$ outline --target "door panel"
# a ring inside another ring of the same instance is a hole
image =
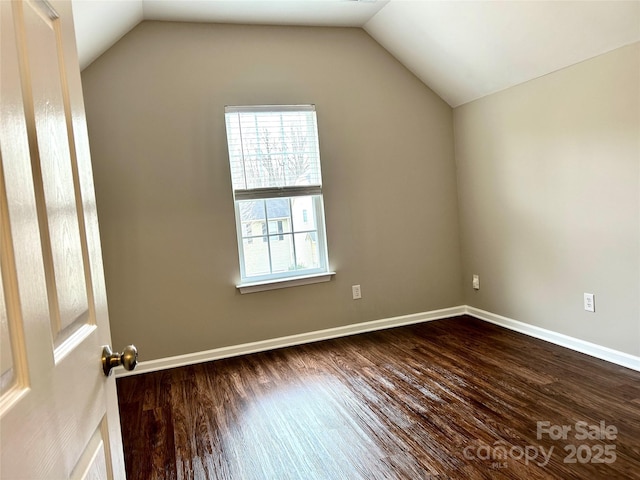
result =
[[[0,400],[0,478],[124,478],[122,448],[114,379],[103,377],[100,357],[102,346],[110,343],[107,308],[90,160],[70,1],[24,0],[0,3],[2,46],[0,96],[2,117],[0,127],[2,227],[0,248],[2,272],[2,359],[3,388]]]
[[[107,453],[104,445],[108,443],[105,434],[104,422],[102,422],[99,428],[95,431],[80,458],[70,477],[71,480],[98,480],[107,478],[108,473],[108,463]]]
[[[29,228],[25,225],[14,225],[17,229],[14,235],[9,218],[9,206],[4,171],[5,159],[29,158],[21,99],[9,96],[7,92],[20,88],[18,75],[10,74],[4,66],[15,63],[8,60],[13,60],[12,51],[6,48],[9,40],[7,27],[0,30],[1,57],[3,61],[0,70],[0,111],[2,115],[0,119],[0,156],[3,166],[0,170],[0,277],[1,281],[0,308],[2,315],[1,347],[3,352],[1,356],[0,417],[28,391],[28,376],[25,340],[18,288],[16,264],[13,245],[14,239],[27,244],[28,248],[36,246],[29,237]],[[30,199],[28,186],[18,189],[11,185],[13,203],[26,209]],[[16,162],[11,165],[12,176],[24,176],[26,172],[21,172],[24,163]],[[4,8],[0,11],[1,21],[5,19]],[[32,261],[36,266],[38,255]],[[20,212],[16,212],[15,217],[20,216]]]
[[[63,345],[74,333],[88,323],[87,283],[85,277],[82,241],[78,218],[83,214],[73,174],[77,169],[70,112],[68,89],[63,67],[64,52],[60,34],[61,22],[53,8],[42,2],[25,2],[17,16],[22,16],[23,26],[21,46],[21,58],[28,59],[30,64],[22,66],[24,71],[29,68],[33,95],[25,105],[27,116],[32,117],[34,129],[28,131],[32,150],[32,167],[35,175],[34,182],[38,203],[42,247],[46,270],[52,332],[58,358],[71,347]]]
[[[13,253],[11,230],[8,220],[7,199],[3,170],[0,168],[0,307],[1,335],[0,346],[1,350],[0,359],[0,417],[26,390],[25,346],[23,341],[21,317],[16,292],[16,274]]]

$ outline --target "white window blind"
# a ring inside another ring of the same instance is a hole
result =
[[[257,198],[268,198],[276,196],[295,196],[317,194],[321,192],[321,174],[315,106],[311,105],[279,106],[229,106],[225,108],[225,113],[233,191],[236,199]]]

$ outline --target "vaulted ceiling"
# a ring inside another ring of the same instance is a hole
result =
[[[249,24],[361,27],[450,105],[454,107],[541,76],[640,40],[640,0],[624,1],[611,0],[597,1],[498,1],[342,0],[73,0],[74,17],[81,68],[85,68],[119,39],[143,20],[157,20]]]

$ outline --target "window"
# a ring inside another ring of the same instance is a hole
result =
[[[229,106],[225,108],[226,126],[238,238],[241,284],[257,283],[320,274],[329,275],[324,220],[321,173],[315,105],[297,105],[293,106]],[[262,238],[261,242],[252,240]]]

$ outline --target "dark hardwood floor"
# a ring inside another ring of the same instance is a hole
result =
[[[359,335],[119,379],[118,385],[127,474],[130,480],[169,479],[480,479],[640,479],[640,371],[639,373],[468,317],[462,317]]]

